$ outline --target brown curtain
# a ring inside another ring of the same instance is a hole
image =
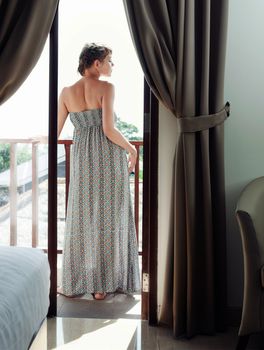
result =
[[[20,86],[31,72],[39,58],[50,30],[59,0],[0,0],[0,104],[6,101]]]
[[[224,121],[229,113],[228,103],[225,107],[223,98],[225,57],[227,28],[228,0],[123,0],[132,37],[146,78],[151,88],[160,101],[171,110],[177,119],[178,127],[175,155],[174,209],[172,235],[168,254],[166,284],[160,319],[160,322],[171,323],[176,336],[185,335],[189,337],[199,333],[208,334],[224,329],[226,305],[226,269],[224,155]]]

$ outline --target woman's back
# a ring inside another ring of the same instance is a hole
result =
[[[64,102],[69,112],[76,112],[88,110],[97,109],[102,107],[102,99],[107,82],[93,79],[91,78],[82,78],[70,87],[64,88]]]

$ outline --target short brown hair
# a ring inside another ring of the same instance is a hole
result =
[[[94,44],[96,43],[92,43],[90,44],[86,44],[83,48],[81,52],[79,58],[79,62],[78,71],[82,76],[84,73],[85,69],[86,69],[92,66],[93,62],[96,60],[103,61],[107,55],[112,53],[111,49],[105,46]]]

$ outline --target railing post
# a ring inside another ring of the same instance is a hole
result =
[[[10,146],[10,185],[9,189],[10,211],[10,245],[12,246],[16,246],[17,244],[17,144],[15,143],[11,143]]]
[[[134,208],[135,222],[137,238],[137,242],[139,243],[139,202],[139,146],[136,142],[136,148],[138,156],[137,159],[135,167],[135,173],[134,192]]]
[[[32,145],[32,247],[37,247],[38,245],[38,141],[34,142],[33,140]]]

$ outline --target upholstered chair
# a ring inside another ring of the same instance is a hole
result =
[[[242,192],[238,201],[236,211],[236,215],[238,222],[242,241],[244,265],[244,288],[243,307],[238,339],[237,350],[241,350],[246,348],[250,335],[256,333],[264,331],[264,176],[254,180],[247,185]]]

